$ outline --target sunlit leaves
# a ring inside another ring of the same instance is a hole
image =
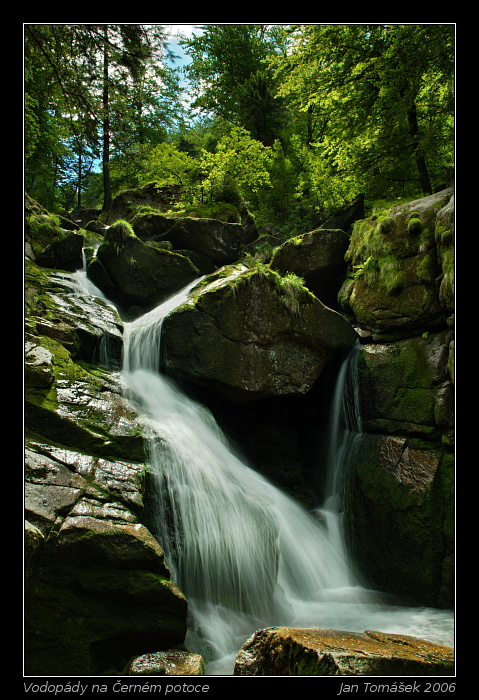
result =
[[[271,186],[270,174],[269,170],[272,160],[272,154],[270,149],[251,137],[245,129],[236,126],[231,132],[220,140],[214,154],[203,151],[201,159],[201,166],[206,176],[203,182],[205,189],[214,189],[216,185],[227,177],[233,181],[246,200],[253,194],[258,192],[261,188]]]

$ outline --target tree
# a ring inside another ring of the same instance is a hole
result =
[[[96,142],[101,143],[103,179],[103,209],[108,212],[112,198],[110,167],[112,151],[117,154],[135,139],[140,141],[146,139],[146,123],[157,107],[157,98],[169,73],[160,60],[164,54],[166,42],[165,30],[159,25],[25,25],[25,54],[26,72],[28,76],[29,138],[36,137],[36,144],[31,141],[27,144],[30,160],[26,165],[34,165],[33,152],[44,143],[37,127],[46,114],[55,114],[54,119],[70,119],[70,124],[76,124],[72,134],[84,134],[83,124],[94,124]],[[48,95],[50,102],[48,106],[37,88],[37,84],[49,84]],[[31,107],[35,100],[39,108],[35,114]]]
[[[453,25],[302,25],[291,28],[293,48],[289,55],[276,59],[277,76],[281,81],[280,93],[299,109],[322,115],[322,127],[314,142],[323,157],[327,159],[335,175],[347,178],[355,178],[359,186],[371,186],[374,182],[385,191],[391,183],[420,185],[424,194],[431,193],[434,182],[441,182],[444,167],[451,164],[453,141],[454,39]]]
[[[279,136],[287,116],[280,99],[276,99],[276,88],[273,73],[265,62],[266,58],[282,49],[281,34],[276,27],[268,25],[223,24],[219,25],[206,25],[202,35],[182,42],[192,61],[185,69],[197,97],[192,106],[216,115],[234,125],[248,130],[253,138],[270,147]]]
[[[242,201],[248,204],[255,200],[261,189],[271,187],[270,170],[272,159],[272,153],[270,148],[265,146],[255,139],[244,129],[240,127],[234,127],[228,135],[223,137],[219,142],[215,153],[203,152],[200,163],[205,176],[202,185],[205,191],[209,193],[214,198],[225,200],[224,191],[228,188],[232,197],[238,200],[234,204]]]

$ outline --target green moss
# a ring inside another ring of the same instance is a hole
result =
[[[437,262],[436,255],[430,252],[418,257],[418,262],[416,266],[416,274],[419,282],[432,282],[437,275]]]
[[[386,235],[392,232],[395,223],[394,219],[390,216],[381,216],[378,220],[377,228],[379,233]]]
[[[279,296],[287,308],[293,313],[299,313],[300,309],[301,301],[304,297],[305,289],[305,280],[302,278],[292,273],[286,273],[284,276],[280,277],[279,282],[280,292]]]
[[[190,206],[180,205],[173,207],[170,213],[179,218],[188,217],[213,219],[226,222],[241,223],[241,218],[238,208],[234,203],[217,201],[204,204],[199,204]]]
[[[407,232],[412,235],[418,235],[422,232],[423,228],[423,224],[421,220],[412,215],[408,222],[407,227]]]
[[[118,219],[113,225],[109,227],[108,232],[108,238],[113,237],[117,240],[125,239],[129,237],[137,238],[132,226],[128,221],[122,219]]]
[[[393,294],[398,294],[404,287],[404,274],[398,260],[392,256],[381,259],[379,266],[379,283],[385,287],[387,291]]]

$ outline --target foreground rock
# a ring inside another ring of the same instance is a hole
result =
[[[448,676],[454,674],[454,652],[452,648],[408,636],[369,631],[358,633],[317,628],[309,629],[296,629],[276,627],[257,631],[243,646],[236,659],[234,675],[293,676],[330,676],[334,675],[357,676],[369,675],[374,676]]]
[[[239,265],[228,267],[208,277],[193,292],[188,302],[172,312],[163,322],[162,336],[168,371],[176,377],[198,384],[240,403],[272,396],[301,396],[309,391],[334,353],[351,346],[356,341],[356,333],[348,322],[338,313],[325,306],[296,279],[284,278],[267,269]]]
[[[129,665],[127,675],[156,675],[179,676],[197,676],[204,675],[204,663],[203,659],[200,655],[179,650],[171,650],[167,652],[159,652],[142,655],[135,658]]]

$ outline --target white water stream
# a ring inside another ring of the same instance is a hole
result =
[[[129,397],[144,418],[150,469],[155,476],[157,505],[156,535],[164,548],[172,576],[187,596],[191,618],[187,647],[205,656],[208,675],[231,675],[236,654],[244,641],[258,629],[269,626],[322,627],[363,632],[368,629],[407,634],[454,645],[453,618],[451,611],[387,605],[380,595],[366,589],[357,578],[346,555],[337,497],[343,487],[341,466],[354,450],[354,444],[360,437],[360,423],[354,399],[344,400],[349,361],[342,366],[331,416],[328,486],[324,507],[310,513],[252,469],[233,451],[208,410],[185,395],[166,377],[159,374],[161,326],[164,317],[187,299],[188,292],[197,282],[135,321],[124,325],[124,373],[129,389]]]

